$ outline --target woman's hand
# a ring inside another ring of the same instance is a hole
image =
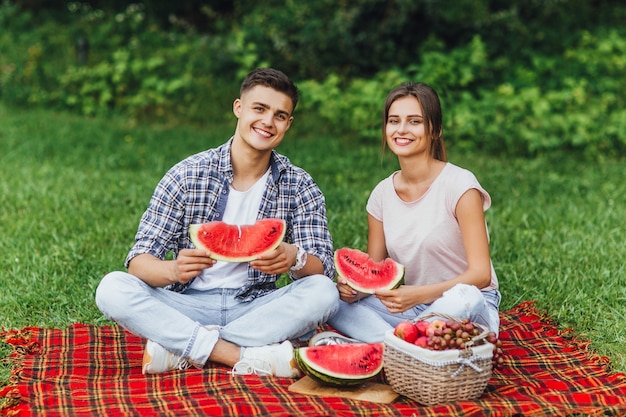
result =
[[[417,287],[402,285],[394,290],[377,290],[374,295],[385,305],[390,312],[395,314],[403,312],[413,307],[418,304],[414,299],[413,290]]]
[[[348,303],[352,303],[368,295],[355,290],[346,283],[348,282],[341,278],[338,279],[337,286],[341,300]]]

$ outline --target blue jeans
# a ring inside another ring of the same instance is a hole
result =
[[[104,315],[129,331],[141,337],[154,341],[173,353],[189,359],[196,364],[205,364],[217,340],[216,333],[208,330],[203,326],[219,325],[219,337],[242,347],[260,346],[308,336],[338,310],[338,292],[333,281],[322,275],[313,275],[298,280],[250,302],[241,302],[234,297],[236,289],[217,289],[205,291],[190,290],[180,293],[150,286],[138,278],[125,272],[117,271],[106,275],[99,284],[96,293],[96,304]]]
[[[457,284],[432,303],[418,305],[404,312],[395,314],[390,312],[375,296],[369,296],[353,303],[339,302],[339,311],[328,320],[328,324],[338,331],[350,337],[369,343],[382,342],[387,331],[403,321],[410,321],[430,313],[441,313],[460,318],[469,318],[474,322],[481,324],[497,334],[499,327],[499,317],[498,313],[501,295],[497,290],[480,291],[474,286],[463,284]]]

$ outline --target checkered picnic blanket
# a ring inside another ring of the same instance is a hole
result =
[[[290,392],[287,387],[295,381],[290,379],[252,376],[231,376],[229,367],[215,366],[201,370],[193,369],[146,376],[141,374],[143,343],[141,339],[116,326],[73,325],[65,329],[27,328],[0,332],[0,339],[14,346],[14,352],[7,359],[15,365],[9,382],[0,391],[0,414],[14,416],[163,416],[186,415],[245,416],[249,415],[306,416],[436,416],[444,415],[481,416],[531,415],[535,416],[596,415],[626,415],[626,375],[610,372],[608,360],[590,353],[587,342],[574,336],[571,331],[559,330],[551,320],[536,310],[533,302],[525,302],[508,311],[501,312],[501,338],[506,357],[505,365],[495,370],[483,395],[478,399],[434,406],[423,406],[403,396],[389,405],[345,398],[310,396]]]

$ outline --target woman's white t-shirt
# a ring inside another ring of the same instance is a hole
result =
[[[491,204],[491,197],[481,186],[472,172],[447,162],[444,168],[424,195],[415,201],[405,202],[396,193],[393,182],[394,173],[380,182],[371,192],[366,208],[368,213],[383,223],[386,247],[390,257],[405,266],[405,284],[417,286],[445,281],[456,277],[467,269],[467,261],[460,230],[455,214],[457,204],[462,195],[470,189],[476,189],[481,193],[483,201],[483,210],[487,210]],[[497,289],[499,284],[492,264],[491,269],[491,285],[487,288]]]

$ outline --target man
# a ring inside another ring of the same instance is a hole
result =
[[[147,339],[142,367],[143,373],[157,373],[194,366],[200,368],[211,361],[233,367],[233,374],[254,374],[296,378],[301,374],[294,362],[291,340],[305,338],[338,309],[338,293],[334,284],[333,245],[328,228],[324,196],[310,175],[274,150],[282,141],[293,120],[293,113],[298,100],[298,89],[285,74],[275,69],[257,69],[248,74],[233,105],[233,112],[238,120],[234,134],[225,144],[189,157],[171,168],[159,183],[140,222],[135,243],[125,262],[129,272],[115,271],[103,277],[96,293],[96,304],[105,315],[133,333]],[[193,248],[189,235],[189,225],[217,220],[239,225],[255,223],[259,218],[281,218],[288,224],[285,239],[275,250],[249,263],[216,262],[205,251]],[[289,273],[293,281],[281,288],[276,288],[276,279],[283,273]],[[168,252],[173,252],[174,260],[165,260]]]

